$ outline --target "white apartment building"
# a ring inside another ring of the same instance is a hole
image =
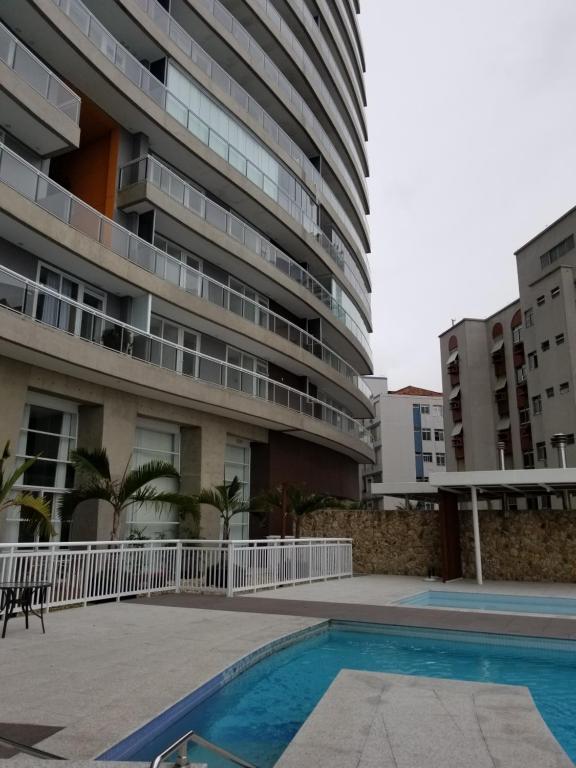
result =
[[[101,538],[110,527],[100,511],[81,532],[58,520],[58,499],[75,485],[70,450],[107,448],[114,474],[158,457],[173,463],[180,473],[179,491],[190,494],[238,476],[246,498],[283,481],[306,483],[311,490],[345,498],[359,497],[358,466],[374,457],[364,421],[372,416],[371,396],[361,377],[372,372],[368,213],[364,64],[355,9],[348,4],[181,0],[13,0],[0,6],[0,441],[10,440],[15,463],[43,454],[23,478],[22,488],[43,495],[52,505],[56,540]],[[135,515],[122,521],[121,536],[143,530],[150,536],[178,534],[179,520]],[[254,532],[247,516],[235,518],[232,534],[237,538],[278,532],[278,520]],[[20,541],[27,536],[17,514],[0,522],[0,541]],[[201,534],[208,539],[218,535],[219,518],[208,511],[202,515]]]
[[[387,497],[371,497],[371,483],[427,482],[431,473],[445,470],[446,458],[444,436],[443,393],[412,386],[389,392],[387,377],[369,376],[364,379],[372,392],[372,400],[376,415],[371,425],[375,449],[375,462],[362,467],[362,490],[364,499],[373,499],[375,506],[381,509],[394,509],[403,503],[397,498]]]

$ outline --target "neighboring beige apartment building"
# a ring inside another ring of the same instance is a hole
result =
[[[566,434],[566,460],[568,466],[576,466],[576,308],[575,268],[576,209],[572,209],[516,252],[520,299],[485,319],[464,319],[443,333],[440,338],[447,439],[447,467],[449,471],[499,469],[503,458],[505,468],[561,467],[560,454],[554,436],[559,433]]]
[[[395,509],[405,503],[402,499],[373,495],[371,489],[373,483],[427,482],[431,473],[444,471],[446,462],[443,407],[443,393],[412,386],[407,386],[399,390],[389,391],[387,377],[370,376],[364,379],[371,390],[375,416],[370,426],[373,436],[375,452],[375,462],[362,466],[362,498],[378,509]],[[431,506],[430,501],[421,503]]]
[[[251,0],[11,0],[0,4],[0,439],[10,439],[16,462],[42,454],[24,478],[24,487],[51,499],[58,539],[107,538],[111,525],[104,511],[70,527],[56,519],[57,502],[75,483],[68,453],[77,446],[108,449],[115,475],[156,457],[172,462],[181,471],[181,492],[193,492],[239,476],[245,497],[285,481],[304,483],[312,490],[347,498],[359,496],[358,465],[373,461],[374,453],[364,420],[374,415],[369,390],[361,377],[372,372],[370,294],[364,61],[356,14],[351,2],[256,3]],[[143,507],[133,510],[123,524],[123,535],[173,536],[179,533],[177,518]],[[0,541],[21,541],[26,535],[17,514],[0,521]],[[233,536],[277,534],[278,520],[254,532],[246,516],[234,519]],[[208,539],[220,535],[214,512],[203,516],[201,534]]]

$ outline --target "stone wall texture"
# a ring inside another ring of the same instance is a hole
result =
[[[431,567],[436,574],[440,573],[440,545],[438,513],[434,511],[402,511],[326,510],[304,518],[302,522],[301,536],[353,538],[353,565],[355,574],[389,574],[426,576]]]
[[[436,511],[409,511],[327,510],[303,519],[301,536],[345,537],[353,539],[354,573],[359,574],[389,574],[425,576],[430,568],[441,575],[439,517]],[[526,581],[576,582],[576,511],[541,510],[537,511],[518,511],[480,510],[480,527],[484,579]],[[471,514],[468,510],[460,513],[463,574],[465,578],[476,578]]]
[[[480,510],[479,515],[483,573],[484,579],[503,580],[576,582],[576,511],[541,510],[537,511],[518,511]],[[474,550],[471,512],[460,511],[462,559],[464,578],[475,578]]]

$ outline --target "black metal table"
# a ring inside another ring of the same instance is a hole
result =
[[[48,581],[13,581],[11,582],[0,582],[0,618],[3,618],[2,638],[5,637],[8,621],[16,616],[16,609],[21,608],[25,618],[25,627],[29,629],[29,617],[31,613],[40,618],[43,632],[45,634],[45,629],[43,616],[47,590],[53,584]]]

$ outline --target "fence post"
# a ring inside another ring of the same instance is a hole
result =
[[[54,562],[55,560],[55,544],[51,544],[49,548],[48,575],[47,581],[51,583],[49,590],[49,597],[46,602],[46,611],[49,612],[52,603],[52,599],[54,590],[55,572]]]
[[[147,585],[147,596],[150,597],[151,595],[152,571],[153,571],[153,552],[152,548],[153,546],[152,541],[148,541],[148,552],[147,577],[146,581]]]
[[[181,582],[182,562],[183,552],[182,541],[178,539],[177,543],[176,548],[175,569],[176,567],[175,580],[175,589],[176,593],[181,593]]]
[[[120,599],[123,576],[124,554],[124,544],[123,541],[120,545],[120,548],[117,562],[116,585],[116,600],[119,601]]]
[[[229,540],[227,546],[227,567],[226,571],[227,585],[227,597],[232,597],[234,592],[234,577],[233,579],[234,571],[234,542]]]
[[[92,562],[91,551],[92,553],[92,546],[93,545],[89,544],[86,551],[85,558],[84,568],[83,591],[83,596],[84,598],[83,603],[84,607],[87,605],[89,593]]]
[[[313,556],[312,539],[309,539],[308,545],[308,557],[309,583],[313,582],[312,581],[312,562]]]

